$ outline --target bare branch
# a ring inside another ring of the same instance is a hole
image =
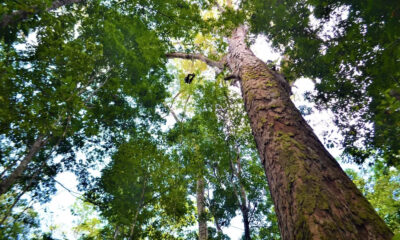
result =
[[[169,107],[166,103],[163,103],[163,104],[170,112],[174,118],[176,122],[180,123],[181,122],[175,113],[172,109],[173,108]]]
[[[215,67],[222,70],[225,66],[226,64],[224,60],[225,59],[224,57],[222,61],[216,61],[212,60],[201,54],[193,54],[177,52],[171,52],[173,53],[168,53],[167,52],[166,57],[170,59],[176,58],[192,60],[199,60],[204,62],[208,65],[212,67]]]

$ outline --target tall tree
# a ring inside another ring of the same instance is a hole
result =
[[[203,21],[204,31],[219,36],[219,40],[214,43],[219,52],[204,51],[205,55],[174,52],[165,55],[170,58],[198,59],[224,72],[226,66],[232,74],[225,79],[236,79],[240,84],[245,107],[263,167],[268,180],[277,215],[282,239],[389,239],[393,236],[389,229],[318,139],[289,98],[290,88],[285,79],[274,71],[254,55],[247,45],[248,27],[242,25],[252,13],[250,9],[234,10],[231,1],[227,1],[227,5],[224,9],[217,3],[218,8],[222,9],[221,18]],[[126,78],[136,84],[119,86],[103,92],[92,100],[102,102],[92,109],[88,106],[81,111],[79,107],[70,114],[75,119],[85,119],[86,113],[96,114],[109,106],[117,106],[120,101],[112,101],[114,95],[128,107],[132,102],[129,97],[145,98],[143,102],[139,101],[134,103],[150,106],[153,111],[156,103],[152,101],[159,91],[153,91],[152,85],[141,85],[139,80],[159,80],[151,74],[153,69],[158,69],[161,49],[155,52],[135,47],[149,44],[149,38],[157,45],[161,39],[167,42],[173,38],[184,41],[184,50],[188,52],[198,50],[193,45],[190,38],[197,34],[195,26],[196,14],[199,7],[206,9],[212,7],[208,1],[194,1],[190,5],[183,1],[169,1],[107,1],[88,9],[98,13],[94,18],[87,18],[86,27],[88,33],[95,31],[98,37],[105,33],[109,33],[105,39],[93,38],[89,36],[80,40],[96,48],[101,39],[110,51],[104,51],[100,54],[103,65],[94,73],[102,73],[98,80],[104,80],[110,70],[117,75],[116,82]],[[30,64],[24,64],[22,68],[13,68],[22,62],[10,60],[16,51],[12,48],[1,56],[7,60],[2,70],[6,75],[3,91],[6,97],[1,102],[14,104],[10,112],[14,111],[18,112],[19,101],[29,101],[37,95],[34,87],[43,85],[36,83],[47,83],[48,89],[64,95],[66,85],[69,93],[77,87],[93,91],[104,81],[98,81],[92,86],[87,86],[92,72],[87,70],[82,74],[85,84],[70,84],[75,73],[71,71],[64,72],[62,67],[64,62],[73,63],[75,54],[71,54],[70,58],[59,58],[54,51],[49,59],[44,51],[36,63],[41,71],[29,71]],[[29,134],[30,141],[24,141],[25,145],[31,146],[43,134],[53,136],[48,128],[54,124],[59,127],[58,137],[63,135],[62,127],[69,126],[68,114],[60,110],[62,122],[51,114],[53,122],[40,121],[39,127],[33,127],[17,136],[23,139]],[[41,47],[46,50],[46,44],[63,45],[71,41],[58,41],[50,26],[37,29],[48,35]],[[50,97],[39,100],[38,109],[24,109],[23,114],[38,116],[43,120],[47,118],[36,112],[51,109],[47,102],[54,98]],[[6,121],[5,129],[17,132],[18,124],[39,123],[17,115],[21,118]],[[53,73],[55,64],[56,74],[61,74],[61,84],[52,87],[53,79],[48,73]],[[77,24],[70,24],[68,39],[75,40],[74,28]],[[14,85],[20,79],[13,73],[21,70],[25,74],[20,85]],[[113,112],[106,111],[102,117],[110,124],[116,117],[107,118]],[[140,38],[141,34],[134,34],[138,28],[147,33],[146,39]],[[24,85],[29,90],[21,93],[14,89]],[[103,18],[104,8],[113,12],[111,16]],[[86,106],[87,97],[77,101],[79,106]],[[57,30],[62,29],[62,21],[54,21]],[[31,82],[27,76],[45,75]],[[116,121],[122,125],[111,130],[125,129],[124,121]],[[81,127],[75,127],[70,134],[82,132]],[[10,119],[8,107],[4,119]],[[161,68],[161,76],[166,76],[165,69]],[[137,36],[138,41],[132,42],[133,36]],[[15,90],[8,95],[7,88]],[[62,101],[61,106],[68,105],[67,101]],[[143,77],[135,77],[138,71]],[[86,67],[84,62],[77,67]],[[89,118],[97,123],[98,118]],[[82,120],[77,124],[87,124]],[[46,94],[41,88],[39,93]],[[47,21],[44,16],[40,21]],[[137,93],[130,96],[130,91]],[[52,106],[59,106],[57,101]],[[131,47],[136,51],[128,51]],[[219,55],[222,60],[217,61]],[[119,109],[118,113],[125,113]]]
[[[226,59],[227,65],[235,78],[239,80],[246,109],[259,154],[268,180],[277,215],[282,239],[319,239],[323,238],[342,239],[390,239],[393,234],[353,183],[344,172],[336,161],[324,147],[289,98],[288,84],[284,78],[267,67],[265,63],[258,59],[248,47],[246,42],[248,26],[240,25],[232,31],[228,41],[229,47]],[[193,58],[201,59],[194,54]],[[211,66],[219,66],[212,62]]]
[[[108,222],[114,234],[114,239],[141,239],[147,237],[151,239],[174,239],[173,234],[185,231],[182,229],[192,223],[191,217],[193,208],[187,198],[187,182],[182,174],[178,174],[180,169],[179,163],[165,153],[162,142],[152,139],[147,133],[136,137],[120,146],[117,152],[113,155],[112,160],[108,166],[102,170],[102,175],[87,193],[86,197],[98,206],[101,214]]]
[[[246,110],[248,114],[260,157],[264,167],[276,209],[281,233],[283,239],[320,239],[325,237],[339,239],[388,239],[392,238],[392,233],[352,182],[343,171],[340,166],[324,147],[291,101],[283,79],[281,79],[250,51],[245,42],[247,33],[246,27],[240,26],[234,30],[229,40],[228,64],[234,74],[239,77]]]

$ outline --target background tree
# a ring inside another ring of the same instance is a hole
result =
[[[173,5],[164,1],[141,3],[136,1],[105,4],[99,1],[89,1],[84,4],[72,5],[52,11],[38,11],[28,17],[23,21],[9,26],[16,29],[10,39],[7,30],[2,30],[0,61],[1,82],[0,117],[2,179],[0,185],[0,193],[4,194],[14,186],[19,189],[25,189],[30,176],[37,176],[39,180],[28,190],[35,191],[35,195],[44,200],[55,191],[53,177],[59,172],[69,170],[76,172],[83,184],[87,184],[87,170],[94,161],[98,161],[123,138],[136,126],[159,121],[160,117],[155,109],[161,107],[162,100],[167,96],[165,86],[170,81],[162,57],[168,46],[164,36],[167,24],[177,15],[185,16],[189,19],[197,14],[196,8],[184,3],[180,4],[183,10],[167,16],[159,16],[156,11],[170,11]],[[29,11],[34,6],[48,6],[48,1],[34,1],[17,4],[13,1],[7,1],[2,4],[2,16],[20,11]],[[174,30],[170,28],[171,36],[183,37],[182,26],[177,26]],[[90,152],[85,162],[75,158],[77,151]],[[57,156],[62,156],[62,161],[57,160]],[[153,23],[158,23],[155,30]]]
[[[95,186],[89,191],[87,197],[99,207],[102,215],[112,227],[113,234],[115,239],[142,239],[148,237],[152,239],[175,239],[174,234],[179,235],[183,228],[194,222],[191,217],[193,209],[187,195],[187,181],[184,176],[178,174],[181,167],[170,158],[162,149],[162,143],[146,135],[137,136],[119,147],[110,164],[102,171],[102,175]]]
[[[179,121],[169,134],[171,140],[178,143],[177,147],[185,161],[188,173],[197,176],[199,167],[203,169],[202,175],[207,184],[206,193],[209,218],[215,225],[215,230],[209,228],[209,238],[213,239],[214,232],[223,238],[222,228],[229,226],[232,218],[240,212],[243,218],[244,225],[243,229],[248,228],[244,235],[248,238],[262,239],[268,236],[279,237],[276,220],[271,222],[270,218],[274,213],[266,184],[264,174],[258,163],[259,159],[255,149],[253,138],[250,133],[247,117],[239,110],[242,103],[241,97],[236,93],[229,92],[224,79],[220,76],[217,82],[206,80],[196,85],[189,102],[184,101],[191,106],[193,113],[184,112],[184,115],[194,114],[191,118],[184,121]],[[270,223],[266,227],[265,222]],[[250,229],[253,234],[250,235]],[[238,157],[240,161],[237,163]]]
[[[108,228],[103,229],[104,221],[100,216],[96,216],[96,206],[88,202],[85,202],[80,199],[78,199],[74,204],[71,210],[72,214],[79,217],[78,221],[74,225],[73,230],[76,235],[79,239],[91,239],[95,240],[107,238],[112,239],[112,236],[110,232],[105,230]]]
[[[29,239],[29,233],[35,232],[39,232],[39,220],[37,212],[33,208],[32,203],[25,199],[19,200],[21,199],[17,198],[22,196],[22,194],[15,192],[11,192],[7,194],[0,197],[0,216],[1,220],[0,225],[0,239]]]
[[[347,173],[356,184],[358,187],[375,208],[380,216],[384,219],[388,226],[389,226],[396,236],[400,231],[400,216],[399,209],[400,201],[398,197],[400,188],[399,183],[399,172],[397,169],[388,167],[384,160],[376,160],[373,168],[365,171],[360,174],[350,169],[346,170]]]

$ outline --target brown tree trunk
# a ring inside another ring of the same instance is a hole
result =
[[[196,194],[198,219],[199,235],[199,240],[207,240],[208,238],[207,220],[206,215],[205,206],[204,185],[204,179],[205,178],[201,177],[197,180],[197,189]]]
[[[10,25],[14,25],[22,21],[39,12],[40,12],[40,6],[32,6],[31,9],[27,10],[19,10],[14,12],[10,14],[1,16],[0,25],[0,29],[8,27]],[[53,1],[51,6],[47,8],[45,8],[45,12],[46,11],[54,10],[63,6],[72,5],[70,4],[82,2],[84,0],[55,0],[57,1]]]
[[[21,162],[15,170],[8,176],[4,179],[1,180],[0,185],[0,195],[1,195],[7,192],[14,184],[27,168],[29,163],[31,162],[33,158],[42,147],[47,143],[48,139],[45,139],[44,136],[39,136],[30,148],[28,153]]]
[[[268,68],[266,64],[256,57],[247,46],[245,41],[246,33],[245,27],[241,26],[234,31],[229,41],[228,65],[234,74],[239,77],[245,106],[262,163],[265,170],[276,211],[282,239],[341,239],[345,240],[354,239],[390,239],[393,235],[389,229],[331,155],[327,151],[291,101],[285,84]]]

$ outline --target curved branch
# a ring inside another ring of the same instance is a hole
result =
[[[178,52],[174,52],[170,53],[167,53],[166,56],[169,59],[178,58],[183,59],[194,60],[199,60],[204,62],[208,65],[212,67],[215,67],[219,69],[223,70],[226,64],[227,63],[223,60],[226,58],[222,58],[222,60],[220,61],[216,61],[212,60],[201,54],[194,54]]]

